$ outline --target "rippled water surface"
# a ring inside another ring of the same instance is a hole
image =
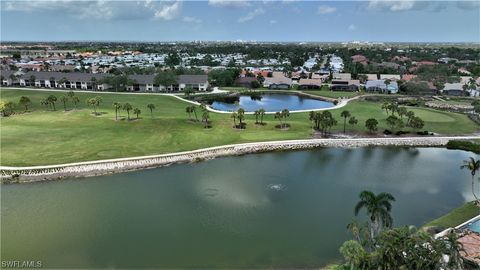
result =
[[[459,169],[460,162],[472,154],[466,152],[431,148],[360,148],[356,149],[330,149],[260,154],[222,158],[194,164],[173,165],[169,167],[77,180],[68,180],[43,183],[1,186],[1,230],[2,260],[40,260],[46,268],[84,267],[95,268],[121,267],[126,268],[184,268],[188,267],[217,268],[317,267],[340,259],[338,248],[349,236],[346,227],[353,217],[353,208],[362,189],[391,192],[397,199],[393,211],[395,225],[411,224],[420,225],[449,211],[470,199],[470,174]]]
[[[309,110],[333,107],[333,103],[329,102],[296,95],[284,94],[263,94],[261,100],[257,100],[253,99],[249,96],[240,96],[240,99],[238,103],[234,104],[219,102],[213,102],[211,107],[217,110],[228,111],[235,111],[242,108],[249,113],[262,108],[269,112],[273,112],[280,111],[284,109],[287,109],[291,111],[298,110]]]

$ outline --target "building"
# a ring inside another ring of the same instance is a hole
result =
[[[54,72],[37,72],[15,73],[12,71],[2,71],[2,85],[7,86],[19,86],[28,87],[51,88],[75,89],[84,90],[107,90],[113,88],[104,82],[104,78],[112,75],[100,73],[88,73],[72,72],[68,73]],[[168,86],[155,85],[154,82],[155,75],[129,75],[129,79],[133,80],[133,84],[126,86],[127,91],[151,92],[162,91],[182,91],[189,87],[196,91],[207,91],[209,87],[207,75],[178,75],[176,84]],[[12,73],[16,79],[12,80]]]
[[[252,83],[255,81],[259,82],[258,81],[256,77],[240,77],[235,80],[235,85],[239,87],[250,88],[252,87]]]
[[[332,82],[330,86],[330,90],[333,91],[350,91],[352,92],[357,91],[359,90],[360,82],[359,80],[332,80]]]
[[[292,84],[292,79],[287,77],[281,72],[272,72],[271,77],[266,76],[263,85],[264,87],[272,89],[290,89]]]
[[[299,89],[320,89],[322,84],[322,81],[319,79],[302,79],[304,78],[300,79],[298,85]]]
[[[390,81],[387,86],[386,80],[368,80],[365,86],[366,91],[369,92],[387,93],[390,94],[398,93],[399,87],[398,89],[398,85],[396,81]]]

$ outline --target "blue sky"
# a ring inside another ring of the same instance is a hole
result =
[[[127,1],[107,1],[103,0],[89,1],[54,0],[46,1],[7,1],[1,0],[1,27],[0,40],[5,41],[57,41],[72,40],[155,41],[225,40],[286,41],[349,41],[356,40],[369,41],[430,42],[480,42],[480,1],[378,1],[226,1],[222,0],[198,1],[155,1],[149,0]]]

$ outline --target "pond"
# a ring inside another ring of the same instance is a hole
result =
[[[289,152],[268,153],[221,158],[193,164],[174,165],[167,167],[84,179],[55,181],[35,184],[3,185],[1,191],[1,260],[39,260],[45,268],[290,268],[320,267],[342,258],[337,249],[350,236],[345,226],[354,218],[353,209],[360,191],[367,189],[377,192],[391,192],[396,198],[392,213],[395,225],[411,224],[419,226],[470,200],[470,173],[459,170],[459,164],[472,154],[463,151],[434,148],[373,148],[341,149],[332,148]]]
[[[241,108],[248,112],[253,112],[259,109],[263,109],[268,112],[276,112],[287,108],[289,111],[306,110],[310,110],[333,107],[335,105],[331,102],[325,101],[304,96],[292,94],[262,94],[261,99],[253,98],[247,95],[241,95],[238,102],[234,103],[230,103],[215,101],[211,104],[211,108],[222,111],[235,111]]]

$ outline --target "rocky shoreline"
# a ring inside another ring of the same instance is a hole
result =
[[[380,138],[331,139],[319,139],[297,140],[264,142],[227,145],[183,152],[148,156],[103,160],[44,166],[20,167],[12,167],[0,166],[0,170],[2,183],[24,183],[69,178],[95,176],[171,165],[181,163],[196,162],[219,157],[241,155],[253,153],[305,149],[324,147],[333,147],[348,148],[378,146],[434,147],[438,147],[445,146],[449,140],[463,140],[480,139],[480,136],[463,136],[461,137],[412,137]]]

